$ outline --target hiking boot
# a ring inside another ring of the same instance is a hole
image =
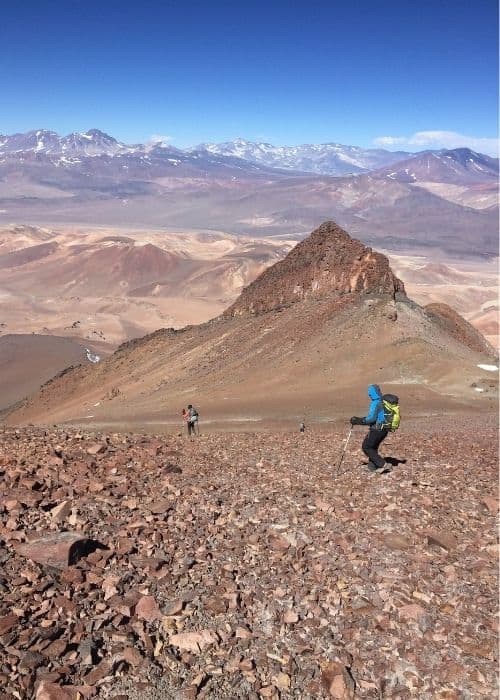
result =
[[[369,462],[367,466],[368,471],[373,472],[379,471],[375,464]]]

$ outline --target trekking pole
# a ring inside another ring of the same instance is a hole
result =
[[[337,468],[337,476],[339,473],[340,469],[350,438],[352,433],[353,427],[352,425],[351,425],[347,438],[344,444],[342,452]]]

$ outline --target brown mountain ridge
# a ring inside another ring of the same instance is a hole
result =
[[[364,404],[366,384],[376,382],[402,397],[407,410],[430,412],[436,408],[476,406],[491,408],[495,384],[478,365],[494,359],[495,352],[476,330],[445,305],[427,310],[406,297],[403,283],[392,273],[387,258],[353,239],[333,222],[325,222],[287,255],[285,259],[264,271],[222,315],[204,324],[179,330],[165,329],[124,344],[111,356],[94,367],[80,367],[51,382],[9,417],[9,422],[58,422],[62,421],[146,425],[178,421],[181,406],[191,402],[197,405],[206,421],[255,425],[259,421],[293,420],[304,415],[319,420],[349,415]]]

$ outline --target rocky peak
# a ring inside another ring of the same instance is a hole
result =
[[[386,257],[353,238],[333,221],[327,221],[322,224],[307,238],[298,244],[284,259],[266,270],[251,284],[245,288],[235,303],[224,312],[224,317],[265,313],[306,299],[331,297],[369,295],[395,297],[396,292],[405,293],[403,282],[394,275]]]

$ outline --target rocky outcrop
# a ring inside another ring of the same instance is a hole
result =
[[[223,313],[223,317],[230,317],[264,313],[284,307],[306,299],[330,297],[334,298],[346,295],[377,295],[395,298],[396,293],[405,293],[403,282],[394,275],[386,257],[353,238],[333,221],[327,221],[301,242],[281,261],[264,271],[255,281],[245,288],[236,302]]]

